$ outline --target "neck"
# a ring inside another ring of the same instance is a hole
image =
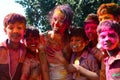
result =
[[[106,50],[106,51],[109,56],[113,56],[117,54],[120,50],[118,46],[117,48],[116,48],[112,50]]]
[[[97,45],[97,41],[96,40],[93,40],[89,41],[89,47],[92,48],[96,46]]]
[[[18,49],[20,47],[20,43],[18,41],[18,43],[8,40],[7,39],[7,44],[9,48],[14,49]]]

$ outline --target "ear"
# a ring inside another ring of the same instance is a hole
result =
[[[4,31],[6,35],[7,33],[6,28],[4,28]]]

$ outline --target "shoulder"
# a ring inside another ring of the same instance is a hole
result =
[[[1,44],[0,42],[0,63],[4,63],[3,64],[8,62],[8,56],[9,56],[7,47],[5,45],[3,41]]]
[[[7,52],[8,52],[7,45],[6,46],[6,41],[2,42],[0,44],[0,56],[3,52],[3,54]]]
[[[86,50],[82,53],[82,57],[86,59],[87,60],[91,61],[96,60],[94,56],[92,56],[94,55],[90,53]]]

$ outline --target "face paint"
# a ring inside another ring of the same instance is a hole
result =
[[[99,32],[99,36],[98,39],[99,43],[103,49],[108,50],[112,50],[116,48],[117,46],[118,48],[119,41],[119,37],[117,33],[113,30],[109,29],[107,29],[105,30],[100,33]]]
[[[86,43],[83,38],[79,37],[78,37],[72,36],[74,37],[71,37],[70,41],[70,45],[73,52],[80,52],[85,48],[86,44]]]
[[[54,32],[61,33],[61,34],[65,31],[66,27],[66,23],[64,22],[65,18],[64,12],[63,14],[59,9],[56,9],[53,14],[51,24],[52,28]]]
[[[85,32],[87,36],[89,39],[90,40],[96,40],[97,38],[97,34],[96,30],[97,28],[97,24],[93,23],[87,23],[85,26]]]

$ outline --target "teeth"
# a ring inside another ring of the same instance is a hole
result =
[[[78,46],[76,45],[71,46],[74,48],[75,48]]]
[[[36,45],[33,44],[30,46],[34,47]]]

